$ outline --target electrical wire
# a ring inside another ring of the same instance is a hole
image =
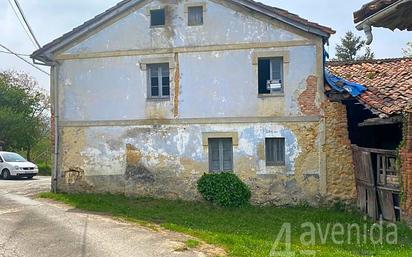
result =
[[[12,0],[8,0],[9,4],[10,4],[11,8],[13,11],[19,22],[23,28],[24,31],[29,38],[33,45],[33,46],[37,48],[37,44],[36,43],[30,34],[30,33],[27,29],[20,17],[15,8],[15,7],[11,1]]]
[[[30,57],[30,55],[28,54],[15,53],[18,55],[22,57]],[[6,51],[0,50],[0,53],[9,54],[13,55],[13,53]]]
[[[25,59],[18,54],[14,52],[5,46],[1,44],[0,43],[0,47],[1,47],[7,51],[8,52],[14,55],[26,63],[38,70],[45,74],[49,75],[49,76],[51,75],[47,72],[41,69]]]
[[[14,2],[16,5],[29,31],[36,44],[39,50],[41,47],[39,43],[39,42],[35,36],[33,31],[24,13],[22,8],[19,3],[18,0],[14,0]]]

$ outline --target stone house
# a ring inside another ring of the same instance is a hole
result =
[[[330,72],[349,81],[357,83],[366,87],[366,91],[353,98],[346,90],[337,93],[336,86],[325,86],[326,94],[331,101],[338,102],[346,107],[348,120],[347,125],[350,140],[354,150],[355,171],[359,206],[364,212],[376,219],[381,216],[388,220],[396,220],[412,217],[412,176],[412,69],[412,58],[396,58],[392,59],[368,60],[348,62],[329,62],[327,67]]]
[[[188,199],[200,199],[195,186],[197,181],[204,172],[234,172],[251,187],[253,203],[280,205],[307,202],[314,204],[331,200],[352,200],[355,196],[351,149],[346,123],[345,109],[338,103],[332,103],[324,96],[324,45],[334,31],[283,10],[249,0],[125,0],[33,53],[32,58],[51,67],[51,85],[55,149],[54,153],[53,188],[58,191],[71,192],[104,192]]]

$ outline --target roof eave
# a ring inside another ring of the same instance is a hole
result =
[[[103,13],[88,21],[84,24],[79,26],[77,30],[75,29],[52,42],[35,51],[31,56],[32,59],[44,62],[49,62],[54,61],[53,56],[55,52],[65,47],[85,34],[99,27],[119,15],[127,11],[135,5],[148,0],[123,0],[123,1]],[[277,14],[270,10],[259,5],[255,2],[251,2],[250,0],[229,0],[235,3],[239,4],[256,11],[295,27],[309,33],[317,35],[325,39],[329,39],[330,36],[336,32],[329,28],[325,27],[325,30],[309,26],[287,18]]]
[[[412,0],[401,0],[392,4],[373,14],[367,17],[362,20],[357,22],[355,18],[356,28],[357,30],[362,31],[362,29],[365,33],[367,38],[366,44],[369,45],[372,43],[373,39],[372,28],[378,20],[379,20],[386,15],[391,13],[397,10],[398,6],[408,2],[411,2]]]
[[[329,33],[324,31],[323,30],[308,26],[293,20],[279,15],[268,9],[249,1],[250,0],[230,0],[233,2],[243,5],[248,8],[259,12],[263,13],[268,16],[274,18],[292,26],[296,27],[302,30],[312,34],[315,34],[324,38],[329,38],[331,35],[336,33],[337,32],[331,29],[330,29]]]
[[[35,60],[43,61],[53,61],[53,54],[60,49],[68,45],[75,40],[81,37],[86,33],[91,31],[95,29],[119,15],[125,12],[135,5],[147,0],[125,0],[116,5],[122,5],[118,7],[117,6],[116,10],[108,12],[107,14],[99,14],[102,16],[95,20],[94,20],[97,16],[93,19],[86,21],[86,25],[89,21],[90,24],[78,30],[74,30],[68,33],[67,37],[63,36],[57,40],[62,39],[58,42],[52,42],[46,45],[32,53],[31,58]]]

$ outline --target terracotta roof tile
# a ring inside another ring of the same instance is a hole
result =
[[[401,113],[405,111],[412,111],[411,105],[412,103],[412,58],[399,58],[395,59],[386,59],[366,61],[344,62],[328,62],[328,68],[331,73],[344,78],[350,81],[364,85],[368,90],[359,96],[358,99],[367,106],[375,110],[388,115]]]

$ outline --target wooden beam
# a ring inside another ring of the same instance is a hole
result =
[[[384,125],[388,125],[402,123],[402,116],[392,116],[394,117],[384,118],[371,118],[366,120],[361,123],[358,124],[358,127],[375,126]]]

